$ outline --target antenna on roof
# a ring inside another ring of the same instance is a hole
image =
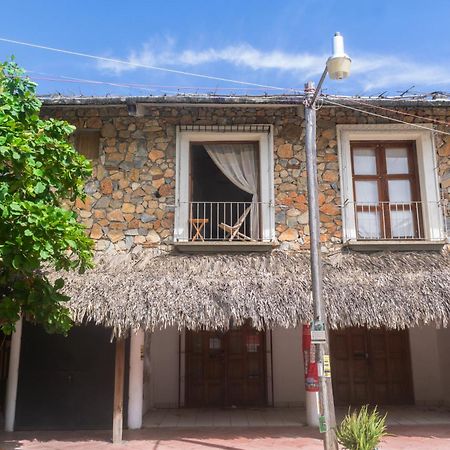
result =
[[[385,90],[387,91],[384,91],[378,95],[378,98],[384,98],[384,94],[385,94],[389,91]]]

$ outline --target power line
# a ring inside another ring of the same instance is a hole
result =
[[[391,108],[387,108],[382,106],[371,104],[370,103],[358,100],[352,97],[340,97],[348,101],[365,106],[390,112],[402,115],[416,118],[434,123],[443,125],[447,127],[450,127],[450,122],[440,120],[428,117],[422,116],[404,111],[396,110]],[[338,96],[331,96],[336,98]]]
[[[280,87],[260,84],[225,78],[212,76],[203,74],[199,74],[185,71],[154,66],[137,63],[111,58],[79,52],[51,47],[20,41],[0,37],[0,41],[35,48],[61,53],[76,56],[83,57],[108,62],[132,66],[133,67],[155,70],[171,73],[195,77],[213,80],[229,82],[242,85],[250,86],[254,86],[262,88],[277,90],[286,91],[291,89]]]
[[[147,92],[152,91],[158,91],[158,89],[136,85],[135,84],[127,83],[110,82],[106,81],[96,80],[83,79],[71,77],[61,77],[49,75],[47,76],[38,76],[33,75],[29,76],[34,80],[41,80],[61,82],[69,83],[84,84],[107,85],[115,87],[121,87],[130,88]],[[179,94],[179,92],[164,91],[170,94]],[[27,73],[32,73],[32,71],[27,71]]]
[[[366,114],[381,118],[400,123],[425,130],[450,136],[450,132],[443,131],[421,125],[408,122],[398,119],[386,116],[376,113],[354,107],[340,103],[331,101],[327,98],[323,98],[323,102],[340,107],[345,108]]]
[[[329,100],[329,97],[324,97],[320,97],[321,101],[334,105],[377,117],[422,129],[446,135],[450,135],[450,133],[438,130],[417,124],[400,120],[387,116],[356,108],[340,103]],[[132,83],[131,84],[107,82],[96,80],[91,80],[74,78],[42,77],[32,77],[35,79],[41,79],[45,80],[78,83],[78,82],[109,85],[117,87],[129,87],[148,91],[155,90],[150,88],[138,87],[141,85]],[[429,118],[391,109],[390,108],[378,107],[387,111],[399,114],[403,114],[414,117],[433,121],[434,119]],[[354,100],[356,103],[371,107],[376,107],[378,106]],[[436,121],[449,127],[449,123],[441,121]],[[354,101],[350,97],[345,97],[345,101]]]
[[[32,75],[30,78],[34,80],[40,80],[53,81],[71,83],[76,83],[99,84],[103,84],[115,87],[126,87],[128,88],[133,86],[127,84],[108,82],[93,80],[73,79],[67,78],[67,79],[48,76],[36,76]],[[156,89],[146,88],[134,87],[134,88],[147,91],[152,91]]]
[[[264,88],[250,87],[237,87],[201,86],[170,85],[163,85],[147,83],[111,82],[113,81],[94,80],[62,75],[56,75],[30,70],[26,70],[26,73],[39,75],[40,76],[30,75],[34,79],[38,79],[62,82],[75,82],[91,84],[104,84],[121,87],[129,87],[148,90],[174,89],[180,90],[185,89],[212,91],[239,91],[243,90],[252,91],[268,91]],[[300,92],[299,88],[296,92]]]

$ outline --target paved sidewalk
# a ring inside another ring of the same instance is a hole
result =
[[[306,422],[306,413],[305,408],[298,407],[288,408],[228,408],[198,409],[189,408],[157,409],[151,410],[143,417],[143,428],[179,428],[212,427],[216,428],[235,427],[241,428],[252,427],[290,427],[303,426]],[[387,426],[412,425],[450,425],[450,409],[435,407],[404,406],[400,407],[388,407]],[[341,421],[347,412],[347,408],[336,408],[337,422]],[[385,413],[381,408],[380,413]]]
[[[323,449],[321,437],[317,431],[308,427],[301,427],[215,428],[207,428],[185,429],[181,428],[147,429],[136,431],[125,431],[124,436],[126,440],[123,444],[114,445],[109,442],[111,431],[41,432],[28,432],[6,433],[0,434],[0,450],[22,449],[33,450],[163,450],[171,449],[190,450],[222,450],[273,449],[281,450],[290,449],[319,450]],[[392,426],[389,430],[392,435],[385,439],[379,450],[450,450],[450,425],[418,425],[416,426]]]

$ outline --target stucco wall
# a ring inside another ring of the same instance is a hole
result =
[[[147,408],[159,407],[162,408],[170,408],[178,406],[179,374],[178,366],[179,356],[179,335],[176,327],[171,327],[164,330],[154,332],[151,335],[150,353],[147,352],[146,357],[150,359],[150,374],[146,373],[145,377],[147,381],[144,387],[144,397]]]
[[[440,351],[438,340],[438,330],[433,326],[410,328],[409,332],[414,393],[416,405],[441,405],[443,402],[443,388],[446,378],[448,384],[448,377],[443,379],[442,374],[440,359],[443,355]]]
[[[450,406],[450,328],[446,328],[437,330],[437,338],[439,351],[441,374],[443,397],[443,401],[446,406]]]
[[[274,402],[275,406],[295,406],[304,405],[305,400],[304,379],[304,370],[302,350],[302,337],[300,328],[290,329],[277,328],[273,330],[273,356]]]

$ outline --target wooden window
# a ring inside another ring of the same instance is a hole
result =
[[[74,143],[76,150],[90,160],[94,160],[98,159],[99,155],[100,133],[98,130],[81,130],[76,132],[74,140]]]
[[[376,142],[364,141],[360,142],[354,141],[351,146],[353,185],[355,204],[355,218],[358,239],[416,239],[423,238],[423,231],[419,184],[418,183],[415,146],[413,141],[380,141]]]

